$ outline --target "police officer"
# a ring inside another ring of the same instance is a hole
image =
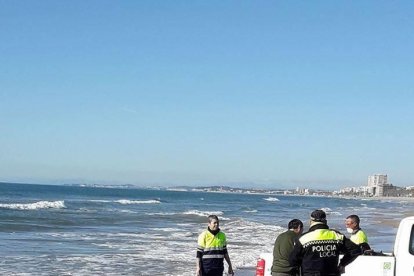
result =
[[[344,267],[355,259],[361,252],[358,246],[352,242],[343,235],[336,231],[329,229],[326,218],[326,213],[322,210],[314,210],[311,214],[309,231],[305,233],[297,239],[296,239],[294,247],[289,257],[289,262],[291,266],[301,267],[302,276],[339,276],[344,271]],[[340,253],[345,254],[338,266],[339,256]]]

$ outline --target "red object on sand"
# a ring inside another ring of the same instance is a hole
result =
[[[264,276],[265,262],[265,260],[261,258],[260,257],[257,261],[256,270],[256,274],[254,275],[259,276]]]

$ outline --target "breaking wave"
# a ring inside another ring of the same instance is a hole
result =
[[[115,201],[115,202],[126,205],[135,204],[159,204],[162,202],[158,200],[130,200],[122,199]]]
[[[265,198],[263,199],[267,201],[274,202],[279,201],[279,199],[274,197],[267,197],[269,198]]]
[[[30,210],[47,209],[51,208],[55,209],[59,209],[66,208],[64,201],[37,201],[39,202],[29,203],[24,204],[22,203],[0,204],[0,208],[18,210]]]
[[[223,212],[221,211],[206,211],[192,210],[188,210],[190,211],[186,211],[182,214],[187,215],[194,215],[198,216],[207,217],[210,215],[215,215],[220,216],[218,215],[223,215]]]

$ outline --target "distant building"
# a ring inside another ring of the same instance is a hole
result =
[[[388,184],[388,176],[385,174],[376,174],[374,175],[368,176],[368,187],[374,187],[382,185],[384,185]]]
[[[305,195],[309,195],[310,193],[309,189],[307,188],[301,188],[297,187],[296,190],[296,194]]]
[[[368,189],[368,193],[374,196],[378,197],[385,196],[389,196],[393,194],[395,189],[393,185],[388,183],[388,176],[385,174],[376,174],[368,177],[368,183],[367,185]]]
[[[371,197],[414,197],[414,186],[410,186],[402,188],[395,186],[392,184],[388,183],[388,176],[385,174],[376,174],[368,177],[368,181],[366,186],[354,187],[346,187],[338,191],[333,192],[334,195],[356,196]]]

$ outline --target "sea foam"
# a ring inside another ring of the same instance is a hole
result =
[[[190,211],[186,211],[182,214],[187,215],[194,215],[198,216],[207,217],[210,215],[215,215],[220,216],[218,215],[223,215],[223,212],[221,211],[206,211],[192,210],[188,210]]]
[[[279,199],[274,197],[267,197],[269,198],[265,198],[263,199],[267,201],[274,202],[279,201]]]
[[[162,203],[158,200],[132,200],[123,199],[115,201],[115,202],[126,205],[133,204],[158,204]]]
[[[65,201],[37,201],[39,202],[29,203],[24,204],[22,203],[0,204],[0,208],[10,209],[19,210],[30,210],[47,209],[51,208],[55,209],[59,209],[66,208],[64,202]]]

